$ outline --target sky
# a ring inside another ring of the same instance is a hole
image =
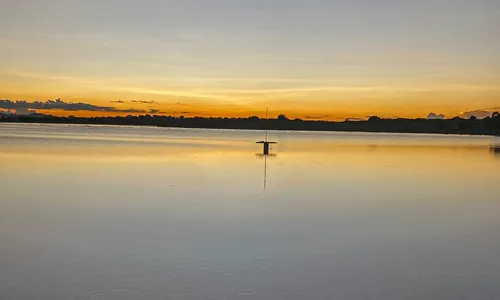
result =
[[[1,0],[0,5],[0,99],[39,101],[59,98],[65,102],[79,102],[104,109],[77,110],[51,109],[49,113],[59,115],[123,115],[144,112],[173,115],[226,116],[262,116],[267,105],[271,114],[284,113],[288,116],[309,119],[328,119],[363,118],[373,115],[384,117],[424,117],[431,112],[451,117],[473,111],[492,111],[500,107],[500,40],[497,35],[500,24],[500,1],[494,0],[328,0],[43,0]]]

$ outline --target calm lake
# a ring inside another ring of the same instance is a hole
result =
[[[491,154],[489,145],[500,141],[492,137],[320,132],[269,132],[269,139],[278,142],[271,151],[275,156],[261,157],[262,145],[254,143],[265,138],[262,131],[218,130],[69,125],[0,124],[0,300],[48,300],[281,299],[372,299],[376,300],[427,299],[500,299],[500,157]]]

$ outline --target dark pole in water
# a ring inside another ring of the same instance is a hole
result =
[[[269,153],[269,142],[265,141],[267,142],[264,142],[263,147],[263,153],[264,155],[268,155]]]

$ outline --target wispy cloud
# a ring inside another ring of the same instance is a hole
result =
[[[303,116],[303,118],[308,119],[326,119],[331,117],[331,115],[315,115],[317,116],[310,115],[307,115]]]
[[[108,91],[123,92],[148,95],[167,96],[171,96],[189,98],[195,98],[213,100],[231,100],[232,98],[225,95],[195,91],[188,90],[184,91],[178,90],[171,90],[151,88],[134,87],[116,86],[101,86],[100,89]]]
[[[45,80],[67,82],[85,90],[93,90],[89,93],[101,93],[109,97],[130,97],[147,99],[149,97],[162,102],[184,101],[202,106],[213,105],[237,105],[242,107],[259,105],[259,101],[265,103],[272,102],[277,105],[284,102],[288,104],[296,98],[296,102],[303,104],[305,97],[324,97],[341,94],[344,98],[351,97],[384,97],[388,95],[392,97],[414,94],[420,98],[419,93],[465,93],[477,95],[482,92],[500,92],[500,87],[490,85],[426,83],[420,85],[409,82],[398,81],[394,85],[369,83],[359,83],[350,85],[348,81],[335,81],[323,79],[289,78],[280,78],[264,77],[260,79],[251,77],[219,78],[203,78],[191,77],[167,78],[160,84],[157,80],[155,84],[141,77],[136,80],[125,77],[102,78],[94,77],[90,78],[65,76],[12,71],[0,71],[9,75]],[[109,102],[119,104],[131,102],[137,104],[158,104],[158,102],[143,100],[117,100]],[[207,82],[222,81],[239,81],[243,83],[237,87],[229,84],[221,86],[207,84]],[[273,85],[259,84],[267,81],[288,82],[288,84]],[[178,85],[171,82],[186,81],[191,81],[191,83]],[[115,112],[121,110],[111,105]],[[500,109],[496,107],[490,109],[494,111]],[[195,81],[201,81],[198,86]],[[428,94],[420,97],[430,97]]]
[[[376,85],[357,86],[353,85],[339,85],[335,86],[320,86],[312,87],[294,88],[272,89],[249,89],[227,90],[222,90],[210,91],[215,93],[234,94],[263,94],[286,93],[320,92],[328,91],[351,92],[373,92],[377,91],[382,92],[421,92],[444,91],[500,91],[500,87],[483,85],[437,85],[417,87],[409,85],[396,85],[392,86]]]
[[[136,87],[128,85],[121,85],[117,84],[113,81],[96,78],[91,79],[78,77],[64,76],[45,74],[40,74],[28,72],[10,71],[2,71],[3,74],[14,76],[31,78],[43,80],[58,81],[63,81],[86,86],[90,88],[104,91],[117,92],[123,92],[139,94],[165,96],[170,96],[190,98],[195,98],[213,100],[231,100],[229,96],[190,90],[172,90],[153,88]]]
[[[148,104],[156,104],[159,102],[152,101],[136,100],[131,100],[132,103]]]

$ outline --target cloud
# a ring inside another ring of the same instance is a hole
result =
[[[152,114],[156,114],[160,113],[160,110],[156,109],[150,109],[148,113]]]
[[[3,114],[1,113],[5,114],[9,114],[9,115],[13,113],[11,110],[6,110],[0,109],[0,114]]]
[[[116,100],[118,101],[110,101],[110,103],[124,103],[124,101],[120,100]]]
[[[88,111],[111,112],[141,113],[146,113],[146,110],[133,108],[127,109],[119,109],[115,107],[111,106],[99,106],[87,103],[81,102],[66,102],[59,99],[54,100],[38,101],[31,102],[23,101],[0,100],[0,108],[7,109],[15,109],[16,111],[31,110],[37,109],[42,110],[53,110],[76,111]]]
[[[105,111],[114,112],[120,112],[137,113],[146,113],[147,111],[140,109],[133,108],[129,109],[121,109],[107,110]]]
[[[157,102],[153,101],[136,100],[131,100],[132,103],[136,103],[147,104],[157,104]]]
[[[16,108],[16,115],[29,115],[33,113],[36,113],[36,110],[29,109],[22,107],[18,107],[20,108]]]
[[[226,95],[220,95],[194,91],[165,90],[159,89],[148,89],[131,86],[116,86],[110,85],[103,79],[92,79],[75,77],[65,76],[55,76],[43,74],[32,73],[13,71],[0,71],[0,73],[10,75],[46,80],[72,82],[89,86],[109,91],[134,93],[154,95],[171,96],[187,98],[209,99],[222,101],[226,100],[230,100],[233,98]]]
[[[477,117],[475,118],[481,119],[489,117],[491,117],[492,113],[491,111],[479,110],[473,110],[475,111],[464,112],[460,114],[460,117],[468,119],[469,118],[472,116]]]
[[[441,120],[445,119],[445,115],[441,114],[437,115],[436,113],[432,112],[427,116],[426,120],[427,119],[429,120],[433,119],[437,119]]]
[[[303,116],[303,118],[308,119],[324,119],[332,116],[330,115],[321,115],[315,116],[305,115],[307,116]]]

